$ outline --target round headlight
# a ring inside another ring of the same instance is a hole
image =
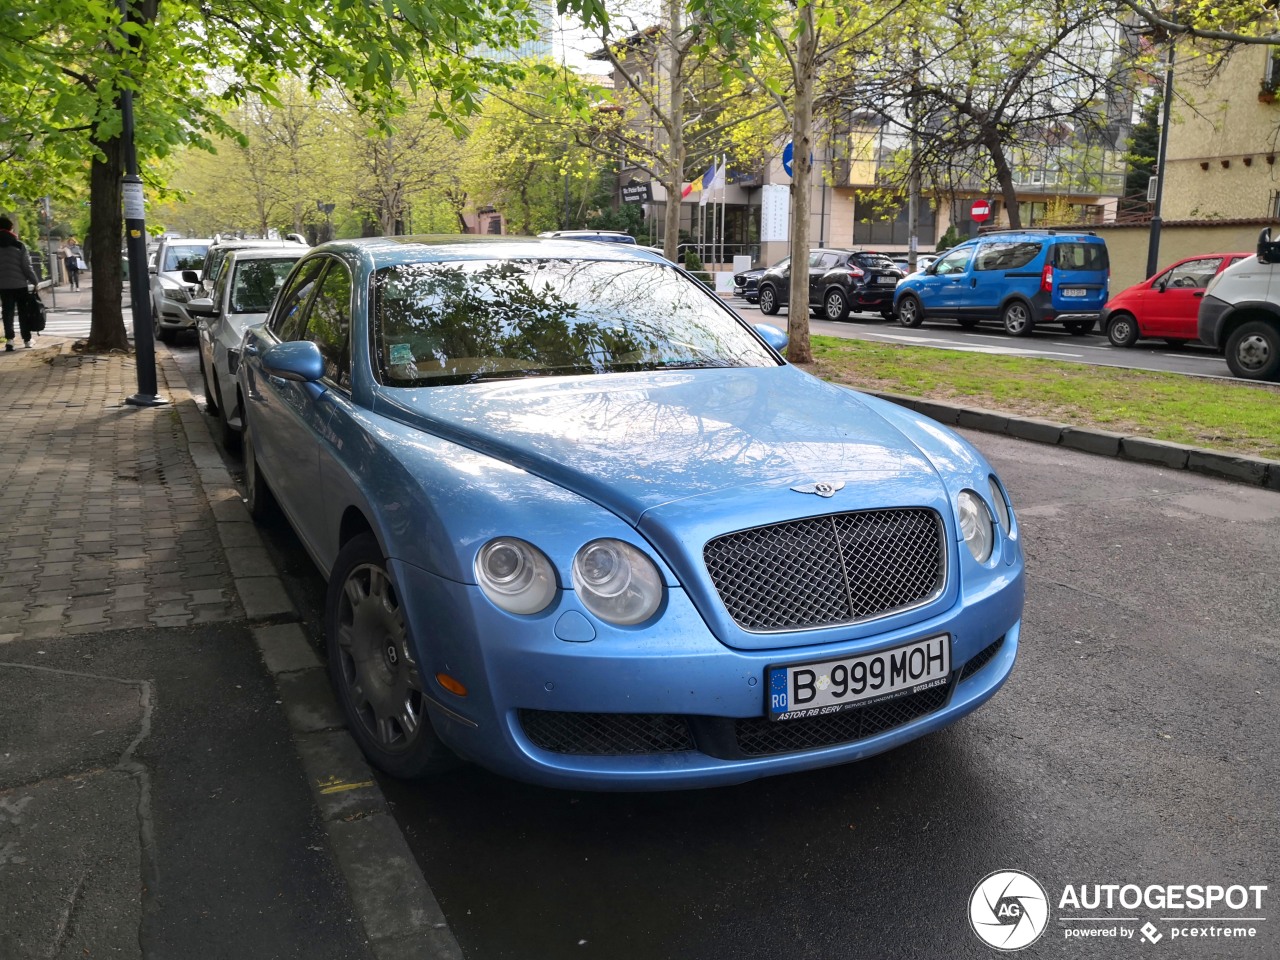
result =
[[[997,520],[1007,536],[1012,534],[1012,520],[1010,508],[1001,487],[993,475],[989,480],[992,503],[995,507]]]
[[[960,529],[965,542],[977,562],[984,562],[990,557],[994,542],[993,521],[989,510],[984,500],[976,493],[970,490],[963,490],[957,498]]]
[[[663,595],[662,579],[654,563],[642,552],[626,542],[610,539],[600,539],[584,545],[575,556],[572,568],[573,585],[584,605],[591,612],[603,620],[620,625],[632,625],[646,620],[656,612]]]
[[[507,612],[525,615],[537,613],[546,608],[554,598],[556,590],[556,579],[550,562],[545,555],[528,543],[514,538],[498,538],[486,544],[477,555],[475,567],[478,582],[486,596],[496,605]]]

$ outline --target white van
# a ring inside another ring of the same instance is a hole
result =
[[[1198,336],[1203,342],[1224,352],[1227,365],[1234,376],[1245,379],[1280,381],[1280,242],[1272,242],[1270,227],[1260,233],[1256,255],[1244,259],[1216,275],[1206,288],[1198,313]]]

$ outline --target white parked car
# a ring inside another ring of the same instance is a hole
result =
[[[296,262],[309,249],[301,245],[284,248],[279,247],[234,249],[227,252],[214,281],[210,297],[193,299],[187,306],[198,322],[201,373],[209,411],[219,416],[223,442],[229,446],[237,445],[243,425],[243,406],[236,379],[240,356],[241,343],[245,329],[264,320],[281,286]]]

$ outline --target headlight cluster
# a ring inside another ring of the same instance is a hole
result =
[[[162,290],[163,296],[168,299],[180,302],[186,302],[191,299],[185,287],[177,285],[162,284]]]
[[[574,557],[571,574],[573,587],[584,606],[593,614],[606,622],[626,626],[644,622],[657,611],[663,596],[663,580],[654,562],[640,550],[622,540],[598,539],[585,544]],[[531,615],[546,609],[554,600],[557,587],[554,569],[550,561],[541,551],[522,540],[503,537],[490,541],[478,553],[475,564],[478,583],[488,598],[502,609],[514,614]]]
[[[994,477],[989,477],[989,488],[991,500],[995,507],[994,518],[985,498],[971,490],[963,490],[956,498],[961,535],[974,558],[981,563],[989,559],[994,548],[997,526],[1007,536],[1012,535],[1012,513],[1002,488]]]

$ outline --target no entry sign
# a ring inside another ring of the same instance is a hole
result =
[[[990,215],[991,210],[989,201],[984,200],[976,200],[971,207],[971,219],[980,223],[988,219]]]

